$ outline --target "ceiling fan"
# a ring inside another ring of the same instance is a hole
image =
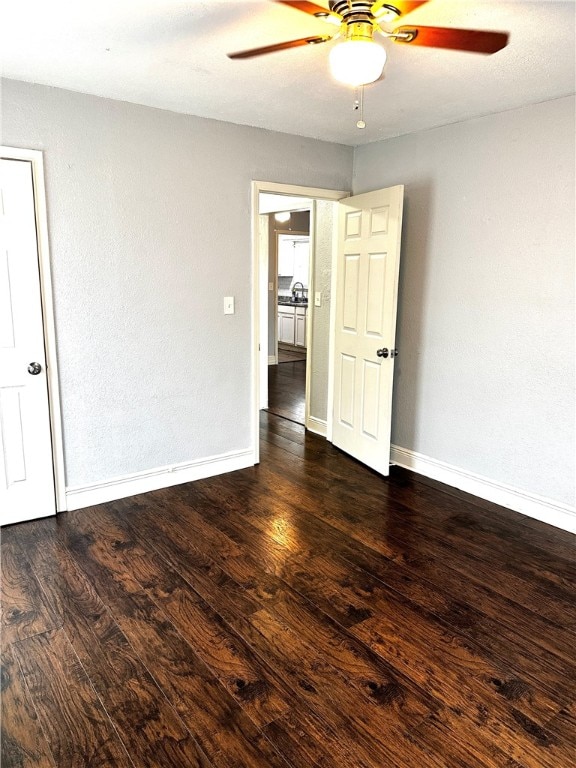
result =
[[[245,59],[287,49],[342,39],[330,52],[330,67],[335,78],[343,83],[357,87],[373,82],[381,76],[386,59],[385,48],[374,41],[375,32],[394,42],[413,45],[458,50],[486,54],[493,54],[505,47],[508,41],[508,34],[504,32],[422,26],[400,26],[392,28],[396,20],[425,4],[429,0],[394,0],[390,3],[379,0],[329,0],[329,9],[305,0],[273,0],[338,26],[339,30],[335,34],[307,37],[228,54],[230,59]]]

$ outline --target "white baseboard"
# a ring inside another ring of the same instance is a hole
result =
[[[309,417],[306,423],[306,428],[310,431],[321,436],[326,437],[327,433],[327,421],[315,417],[309,416]]]
[[[268,356],[268,365],[276,365],[277,363],[277,357],[274,355],[270,355],[272,356]]]
[[[397,465],[472,494],[476,496],[572,533],[576,533],[576,510],[568,505],[515,488],[511,487],[413,451],[392,444],[391,449],[391,461]]]
[[[144,471],[114,478],[87,486],[70,487],[66,489],[67,510],[73,510],[108,502],[134,495],[241,469],[254,465],[254,451],[250,450],[231,452],[198,460]]]

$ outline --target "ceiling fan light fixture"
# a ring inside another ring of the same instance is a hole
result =
[[[349,39],[335,45],[331,50],[329,56],[329,62],[332,75],[338,81],[348,85],[356,87],[374,82],[381,77],[386,60],[386,52],[384,48],[372,40],[364,39],[357,40]]]

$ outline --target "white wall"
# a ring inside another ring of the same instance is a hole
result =
[[[356,148],[353,189],[355,193],[397,184],[405,184],[405,200],[396,370],[392,440],[399,446],[506,485],[565,504],[574,504],[574,271],[575,257],[574,98],[565,98]]]
[[[44,150],[45,159],[68,485],[85,486],[123,475],[250,448],[251,302],[250,183],[254,179],[338,189],[350,188],[353,155],[350,148],[12,81],[2,81],[2,144]],[[354,193],[400,183],[406,186],[393,434],[396,445],[526,492],[573,504],[574,466],[574,99],[566,98],[355,149]],[[236,296],[236,315],[222,315],[222,296]],[[314,410],[319,418],[325,406],[313,395]]]
[[[330,326],[333,235],[335,203],[321,200],[315,201],[314,230],[315,251],[314,256],[313,293],[321,292],[322,307],[313,307],[312,344],[313,355],[308,361],[312,367],[310,393],[310,417],[326,423],[329,368],[329,338]],[[311,293],[309,297],[309,306],[314,305],[314,297]]]
[[[85,486],[128,474],[251,448],[251,287],[250,182],[254,179],[339,189],[349,187],[352,170],[352,148],[128,104],[47,87],[6,80],[2,84],[2,144],[44,150],[67,477],[67,486]],[[236,315],[223,316],[223,296],[236,296]]]

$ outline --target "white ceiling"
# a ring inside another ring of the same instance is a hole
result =
[[[365,130],[356,129],[357,113],[353,112],[354,91],[331,80],[327,64],[329,44],[293,49],[250,60],[229,60],[225,53],[320,33],[329,35],[334,28],[310,16],[267,0],[248,2],[240,0],[102,0],[89,4],[71,0],[15,0],[3,4],[0,13],[0,42],[4,76],[146,105],[352,145],[356,145],[571,94],[575,89],[575,0],[554,3],[548,0],[433,0],[402,19],[406,23],[509,31],[509,47],[492,56],[389,44],[389,56],[383,79],[365,90]]]

